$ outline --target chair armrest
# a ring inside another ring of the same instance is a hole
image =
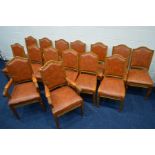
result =
[[[45,95],[48,101],[49,105],[53,106],[52,105],[52,103],[51,99],[50,92],[49,88],[45,85]]]
[[[77,87],[76,83],[70,80],[66,77],[66,78],[68,85],[74,89],[79,93],[83,90],[78,86]]]
[[[33,83],[35,84],[36,88],[39,88],[36,77],[33,75],[32,78]]]
[[[11,97],[9,93],[8,92],[8,91],[11,86],[13,82],[13,81],[12,77],[5,86],[3,91],[3,95],[10,98]]]

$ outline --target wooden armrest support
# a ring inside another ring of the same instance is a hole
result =
[[[33,83],[35,84],[36,88],[39,88],[36,77],[33,75],[32,78]]]
[[[49,105],[52,105],[52,103],[50,95],[50,91],[46,85],[45,86],[45,95],[48,101]]]
[[[3,95],[9,97],[11,96],[9,94],[8,91],[11,86],[13,82],[13,81],[12,77],[5,86],[3,91]]]
[[[72,81],[67,78],[66,79],[67,81],[69,86],[70,86],[75,89],[77,89],[75,90],[79,93],[83,90],[78,86],[77,86],[75,82]]]

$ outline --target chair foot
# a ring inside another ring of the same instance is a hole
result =
[[[124,101],[123,99],[120,103],[119,113],[120,112],[123,110],[124,106]]]
[[[152,91],[152,87],[149,87],[147,90],[147,92],[145,98],[146,99],[149,97]]]
[[[15,108],[15,107],[10,106],[10,108],[15,116],[16,116],[16,117],[19,121],[20,118]]]
[[[96,105],[96,95],[97,94],[93,93],[93,104]]]
[[[97,107],[99,107],[100,100],[100,96],[98,94],[97,97],[97,105],[96,103]]]
[[[80,108],[81,112],[81,116],[85,115],[84,114],[84,108],[83,103]]]
[[[60,129],[58,128],[60,128],[59,123],[58,117],[54,116],[54,119],[56,124],[56,128]]]

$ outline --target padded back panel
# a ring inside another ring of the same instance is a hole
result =
[[[72,68],[78,70],[78,52],[72,49],[67,49],[69,50],[65,50],[62,54],[62,58],[64,66],[64,67],[68,68]]]
[[[99,61],[103,61],[104,63],[107,53],[108,46],[107,46],[100,42],[98,42],[96,43],[91,45],[91,51],[98,55],[98,57]]]
[[[41,38],[43,39],[39,39],[39,42],[41,50],[45,49],[46,48],[52,47],[52,41],[50,39],[46,38]]]
[[[31,36],[27,36],[29,37],[25,38],[25,41],[27,49],[28,51],[29,47],[35,46],[38,47],[38,44],[36,39]]]
[[[25,50],[24,52],[24,47],[18,43],[14,43],[16,44],[11,45],[12,52],[14,57],[17,56],[22,57],[26,57]]]
[[[152,59],[154,51],[146,47],[140,47],[136,49],[133,49],[131,60],[131,67],[134,68],[144,68],[148,70],[150,66]]]
[[[66,83],[66,77],[65,72],[63,68],[62,62],[60,61],[50,61],[46,63],[40,70],[44,84],[47,85],[47,86],[50,90],[55,88]]]
[[[43,51],[43,55],[44,63],[49,62],[47,61],[53,60],[58,61],[58,50],[56,49],[51,47],[51,48],[44,49]]]
[[[8,62],[6,66],[7,66],[9,76],[12,78],[15,83],[18,83],[26,81],[32,80],[32,69],[27,58],[17,57],[14,58]]]
[[[83,71],[96,73],[98,68],[98,59],[97,55],[92,52],[87,52],[80,55],[79,63],[79,67],[80,71]]]
[[[58,53],[61,58],[62,56],[62,52],[67,49],[69,49],[69,43],[63,39],[62,39],[55,41],[55,48],[58,49]]]
[[[107,58],[106,57],[105,66],[105,76],[111,76],[115,77],[115,76],[117,77],[124,78],[124,77],[126,73],[126,68],[127,70],[126,66],[126,62],[127,63],[125,58],[121,57],[123,56],[117,55],[116,54],[111,56]]]
[[[81,54],[85,52],[86,50],[86,44],[79,40],[77,40],[75,41],[70,43],[71,48],[75,50],[79,53]]]

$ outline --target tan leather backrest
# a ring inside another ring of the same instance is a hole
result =
[[[44,84],[51,90],[62,85],[66,83],[66,77],[65,72],[63,68],[63,64],[62,61],[48,61],[40,70]]]
[[[28,51],[29,47],[35,46],[38,47],[38,45],[37,40],[33,37],[31,36],[29,36],[25,38],[25,43]]]
[[[58,49],[58,53],[61,58],[62,56],[62,52],[67,49],[69,49],[69,43],[63,39],[58,39],[60,40],[56,40],[55,43],[55,48]]]
[[[127,62],[125,58],[124,58],[120,55],[115,54],[111,56],[107,58],[106,57],[105,66],[105,70],[104,75],[107,76],[115,77],[124,78],[124,77],[126,73],[126,68],[127,70],[126,65]]]
[[[47,61],[53,60],[58,61],[58,57],[59,59],[58,54],[58,50],[54,48],[50,47],[52,48],[47,48],[43,50],[43,55],[44,63],[49,62]]]
[[[78,70],[78,56],[79,56],[78,52],[72,49],[68,49],[64,51],[63,50],[62,56],[63,64],[65,68],[69,68],[73,69]]]
[[[79,40],[77,40],[75,41],[70,43],[70,47],[75,50],[79,53],[81,54],[85,52],[86,50],[86,44]]]
[[[107,55],[108,46],[107,46],[104,44],[100,42],[96,42],[98,43],[91,44],[91,51],[98,55],[98,57],[99,61],[103,61],[104,62]]]
[[[26,57],[25,50],[24,52],[24,47],[18,43],[14,43],[16,44],[11,45],[12,52],[14,57],[16,56],[25,57]]]
[[[98,68],[98,56],[92,52],[87,52],[82,54],[81,53],[79,60],[79,70],[82,72],[88,72],[95,73],[96,75]]]
[[[130,58],[132,50],[132,49],[127,46],[123,44],[119,44],[121,45],[113,46],[112,52],[112,56],[114,54],[122,55],[121,56],[125,58],[127,62],[127,66],[128,66],[130,62]]]
[[[43,39],[39,39],[39,42],[41,50],[45,49],[46,48],[52,47],[53,45],[52,46],[52,41],[50,39],[46,38],[41,38]]]
[[[146,47],[138,47],[140,48],[133,49],[132,55],[131,58],[131,68],[143,68],[148,70],[150,66],[152,59],[154,51]]]
[[[34,62],[42,64],[42,53],[40,49],[41,48],[35,47],[37,46],[33,46],[29,48],[28,53],[29,58],[32,63],[34,63],[32,62],[36,63]]]
[[[15,83],[20,83],[26,81],[32,80],[32,69],[30,65],[29,60],[27,58],[19,57],[15,57],[7,63],[6,68],[7,66],[9,76],[12,78]]]

